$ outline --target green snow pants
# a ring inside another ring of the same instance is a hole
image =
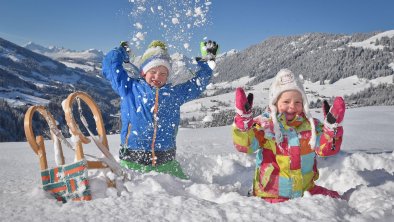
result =
[[[174,160],[172,160],[162,164],[156,166],[139,164],[137,163],[124,160],[120,160],[120,165],[125,168],[127,169],[131,169],[139,172],[146,173],[151,171],[155,171],[161,173],[169,174],[173,176],[177,177],[181,179],[189,179],[189,178],[183,171],[178,161]]]

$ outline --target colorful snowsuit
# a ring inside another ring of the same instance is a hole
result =
[[[212,70],[206,62],[200,61],[198,64],[200,68],[195,77],[188,81],[182,84],[176,85],[167,84],[159,88],[152,87],[142,78],[130,78],[123,67],[124,55],[124,49],[121,47],[109,51],[102,62],[103,74],[111,83],[112,87],[121,97],[121,117],[122,121],[121,144],[129,150],[128,160],[139,164],[146,165],[151,164],[151,149],[155,125],[153,112],[154,112],[155,103],[158,107],[156,122],[157,132],[154,145],[158,165],[174,160],[176,151],[176,136],[180,120],[180,109],[181,105],[194,99],[198,98],[207,86],[212,75]],[[123,159],[122,154],[119,158]],[[155,97],[158,92],[158,98]]]
[[[256,168],[253,183],[253,195],[264,198],[270,202],[278,202],[289,199],[303,196],[304,191],[310,191],[311,193],[324,194],[335,197],[340,196],[334,191],[330,191],[315,185],[314,181],[318,179],[319,175],[316,162],[316,154],[320,156],[330,156],[339,152],[342,141],[343,130],[340,126],[337,132],[330,131],[324,127],[322,123],[316,119],[315,120],[317,135],[316,147],[313,151],[308,143],[311,136],[311,127],[305,115],[301,115],[293,120],[288,122],[284,114],[278,114],[278,119],[280,128],[283,135],[283,141],[276,144],[272,121],[269,117],[269,113],[264,113],[261,117],[255,119],[259,120],[252,129],[246,131],[242,131],[233,126],[233,141],[238,151],[250,154],[256,152]]]

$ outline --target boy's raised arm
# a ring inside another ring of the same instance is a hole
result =
[[[129,63],[129,55],[130,49],[128,46],[127,42],[121,42],[120,46],[116,47],[108,52],[105,56],[102,63],[102,72],[106,79],[109,80],[114,91],[118,93],[121,96],[125,95],[127,87],[124,86],[127,84],[128,75],[126,71],[123,66],[123,63]]]
[[[181,104],[185,103],[194,99],[198,98],[201,94],[206,88],[212,76],[213,70],[215,68],[216,64],[215,60],[219,45],[214,41],[210,41],[200,43],[200,48],[202,57],[196,57],[197,62],[200,69],[196,72],[196,76],[184,83],[179,85],[175,86],[179,98],[182,99]]]

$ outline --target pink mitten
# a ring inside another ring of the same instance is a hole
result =
[[[245,131],[251,128],[253,124],[252,112],[253,100],[253,94],[249,93],[247,97],[243,89],[241,88],[237,88],[236,91],[236,96],[235,100],[236,112],[237,113],[234,119],[234,123],[237,128],[243,131]]]
[[[325,99],[323,103],[324,121],[325,125],[331,129],[337,127],[343,120],[345,112],[345,103],[342,97],[336,97],[334,100],[333,104],[330,108],[330,106],[326,100]]]
[[[325,144],[325,147],[320,147],[318,153],[322,156],[330,156],[335,154],[339,152],[342,141],[343,132],[344,132],[343,128],[340,124],[343,120],[345,112],[345,103],[342,97],[336,97],[333,102],[333,106],[332,104],[331,108],[327,101],[323,101],[324,122],[324,126],[323,130],[324,134],[321,138],[320,144]],[[326,147],[330,147],[330,149],[324,148]]]

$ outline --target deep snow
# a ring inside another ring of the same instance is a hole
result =
[[[26,142],[0,143],[2,154],[0,158],[1,173],[0,180],[0,200],[1,208],[0,221],[176,221],[329,221],[393,221],[394,185],[394,136],[393,132],[394,106],[388,107],[367,107],[347,110],[344,126],[345,134],[342,152],[334,157],[319,160],[320,178],[318,184],[342,193],[361,184],[359,188],[351,196],[349,202],[322,196],[308,196],[278,204],[269,204],[256,197],[246,197],[247,191],[250,187],[254,168],[254,156],[236,152],[232,145],[230,127],[194,129],[180,129],[177,140],[178,144],[177,157],[184,169],[190,176],[190,180],[182,180],[166,175],[156,173],[142,174],[130,172],[132,180],[124,183],[119,182],[119,189],[107,189],[103,177],[103,173],[95,171],[90,172],[93,200],[86,202],[72,202],[65,204],[58,203],[43,191],[41,185],[38,159]],[[119,143],[119,135],[110,135],[109,141],[111,151],[116,157]],[[47,155],[51,166],[55,166],[51,141],[46,141]],[[97,155],[99,150],[92,145],[86,145],[85,152]],[[65,147],[66,162],[72,161],[72,153]]]

